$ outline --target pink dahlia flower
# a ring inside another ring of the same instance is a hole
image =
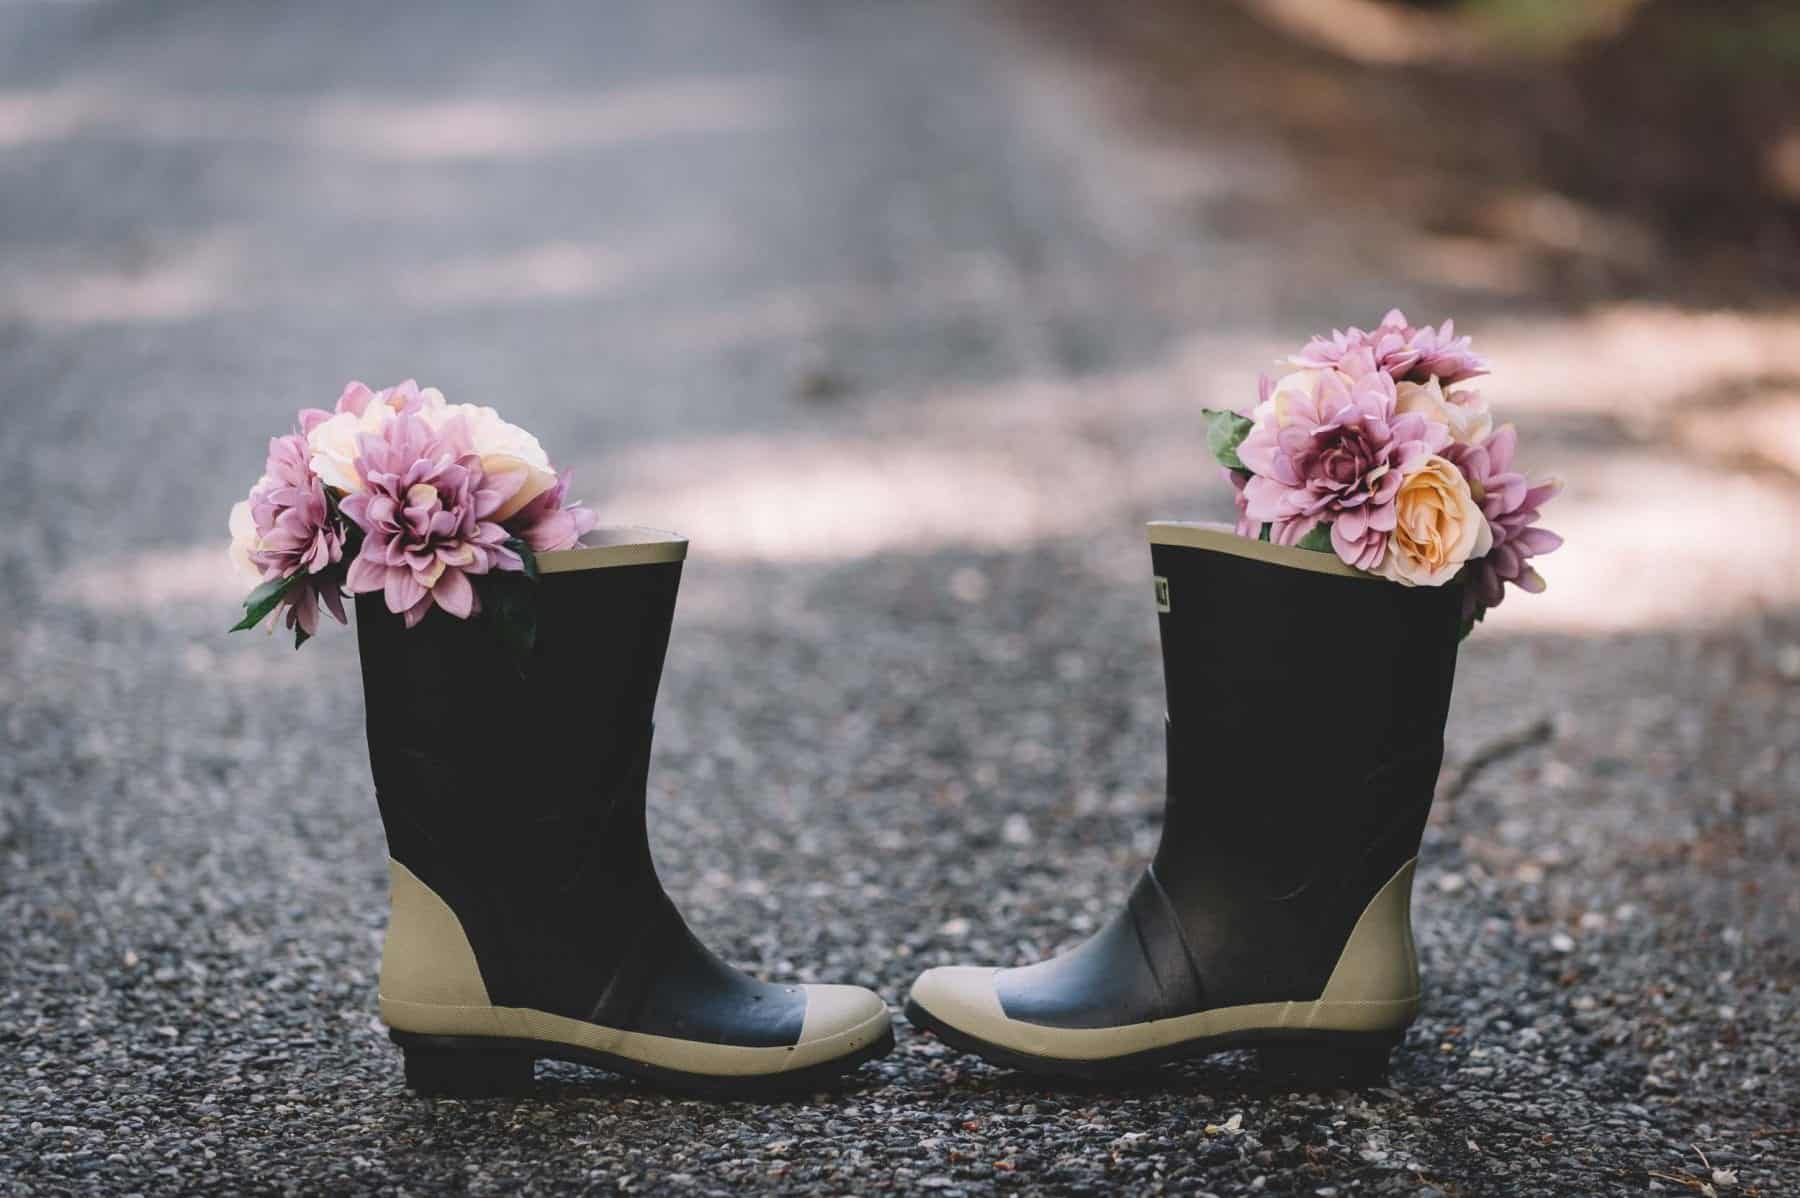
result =
[[[563,505],[570,477],[565,471],[549,489],[539,494],[505,521],[505,525],[530,546],[535,554],[572,548],[583,534],[591,530],[597,524],[597,514],[576,504]]]
[[[271,438],[264,474],[246,501],[254,534],[247,557],[265,580],[294,577],[280,604],[286,608],[286,627],[297,627],[309,637],[317,630],[320,601],[340,623],[345,622],[337,571],[330,569],[343,558],[343,532],[331,516],[323,486],[308,466],[309,448],[302,434]]]
[[[300,432],[307,434],[334,415],[346,413],[356,417],[363,417],[371,403],[388,408],[395,413],[415,412],[435,402],[442,404],[441,394],[434,389],[421,389],[415,379],[407,379],[396,385],[377,391],[354,379],[346,384],[333,410],[329,412],[316,408],[303,409],[299,414]]]
[[[480,609],[470,578],[497,569],[522,570],[523,560],[504,544],[511,534],[491,517],[523,485],[524,475],[515,472],[487,475],[470,445],[466,425],[455,419],[436,432],[416,414],[402,413],[377,432],[361,435],[355,467],[366,486],[341,500],[342,512],[366,534],[361,550],[349,569],[345,586],[354,594],[383,590],[388,610],[402,615],[411,628],[436,604],[454,617],[467,618]]]
[[[1561,483],[1553,479],[1532,486],[1522,473],[1511,470],[1517,438],[1513,425],[1504,425],[1479,445],[1452,445],[1444,454],[1462,471],[1492,530],[1493,547],[1487,555],[1471,563],[1465,594],[1465,619],[1479,610],[1499,605],[1504,597],[1504,584],[1510,582],[1531,594],[1541,592],[1546,584],[1527,559],[1556,550],[1564,542],[1558,534],[1535,526],[1540,517],[1540,507],[1560,491]]]
[[[1371,370],[1355,379],[1336,369],[1293,373],[1274,385],[1256,411],[1255,426],[1236,451],[1253,475],[1244,486],[1246,518],[1271,525],[1272,540],[1291,546],[1321,523],[1329,523],[1332,548],[1344,562],[1368,571],[1379,565],[1397,520],[1393,501],[1404,477],[1449,443],[1448,430],[1418,413],[1396,414],[1396,383],[1385,371]]]
[[[1398,381],[1426,383],[1435,378],[1444,386],[1488,373],[1488,361],[1471,351],[1471,338],[1454,336],[1454,321],[1448,320],[1436,328],[1410,326],[1401,310],[1392,309],[1372,332],[1355,327],[1314,338],[1290,361],[1304,368],[1346,367],[1345,358],[1363,349],[1372,353],[1375,364]]]

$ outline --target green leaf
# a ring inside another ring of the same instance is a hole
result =
[[[1258,539],[1263,542],[1272,542],[1272,524],[1265,523],[1261,527],[1258,535]]]
[[[228,631],[236,631],[253,629],[276,608],[283,597],[300,575],[296,574],[287,577],[268,580],[256,587],[243,602],[246,615]]]
[[[1331,540],[1329,524],[1317,524],[1295,543],[1295,547],[1307,550],[1325,552],[1335,552]]]
[[[1236,450],[1254,427],[1252,420],[1235,412],[1224,410],[1204,409],[1203,414],[1208,420],[1208,448],[1219,463],[1228,468],[1238,470],[1247,470]]]
[[[521,538],[514,537],[505,541],[504,546],[519,555],[523,563],[523,573],[526,578],[535,583],[539,580],[540,574],[536,556],[529,544]]]
[[[294,629],[295,635],[294,646],[297,651],[310,638],[310,634],[306,633],[297,622]]]

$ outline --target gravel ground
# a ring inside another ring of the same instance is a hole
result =
[[[771,978],[866,982],[895,1002],[927,965],[1033,959],[1098,926],[1154,846],[1161,806],[1160,681],[1141,520],[1224,510],[1193,409],[1241,393],[1259,363],[1317,323],[1376,308],[1343,272],[1313,280],[1292,246],[1195,219],[1197,191],[1231,211],[1295,180],[1275,144],[1158,141],[1115,122],[1105,64],[1077,61],[971,6],[746,2],[624,6],[0,5],[0,459],[16,509],[0,534],[0,1191],[15,1192],[682,1190],[1399,1193],[1792,1193],[1800,1184],[1795,1028],[1800,678],[1800,503],[1792,477],[1708,464],[1592,399],[1586,408],[1531,372],[1531,350],[1573,322],[1598,366],[1629,370],[1646,320],[1724,372],[1753,373],[1795,330],[1785,316],[1556,312],[1419,280],[1384,280],[1407,305],[1494,316],[1489,348],[1520,365],[1515,402],[1526,441],[1569,480],[1550,595],[1505,606],[1468,646],[1416,907],[1429,995],[1388,1087],[1357,1095],[1273,1092],[1238,1055],[1112,1087],[1046,1085],[984,1066],[902,1026],[898,1050],[826,1094],[770,1105],[673,1101],[605,1074],[545,1065],[529,1100],[415,1100],[374,1015],[386,872],[363,751],[353,638],[337,630],[298,654],[254,636],[224,637],[235,595],[220,566],[226,509],[257,473],[261,438],[356,374],[380,385],[408,372],[506,410],[568,459],[606,517],[679,527],[695,540],[660,709],[652,801],[654,851],[690,922],[727,957]],[[1652,475],[1727,503],[1726,515],[1637,535]]]

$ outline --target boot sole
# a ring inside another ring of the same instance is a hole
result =
[[[911,999],[904,1006],[904,1015],[914,1028],[931,1033],[946,1044],[996,1065],[1040,1076],[1070,1077],[1095,1081],[1115,1081],[1171,1063],[1201,1058],[1218,1052],[1249,1048],[1257,1049],[1264,1074],[1308,1088],[1363,1088],[1382,1084],[1386,1080],[1390,1054],[1403,1038],[1403,1032],[1351,1032],[1285,1028],[1249,1029],[1218,1036],[1201,1037],[1135,1053],[1096,1059],[1056,1058],[1027,1053],[988,1041],[940,1020]]]
[[[540,1040],[411,1033],[390,1029],[389,1037],[404,1053],[406,1086],[421,1095],[471,1098],[520,1095],[534,1088],[534,1062],[543,1059],[564,1061],[627,1076],[669,1092],[714,1098],[766,1097],[807,1091],[838,1077],[868,1061],[888,1055],[896,1042],[890,1025],[874,1039],[847,1054],[793,1070],[764,1074],[724,1075],[684,1071],[578,1046]]]

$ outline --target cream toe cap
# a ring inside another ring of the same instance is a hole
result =
[[[865,988],[847,985],[808,984],[804,986],[807,1002],[798,1047],[842,1038],[844,1052],[850,1052],[878,1036],[891,1025],[888,1010],[880,996]]]
[[[1003,1012],[995,986],[997,968],[980,966],[945,966],[927,970],[915,981],[910,994],[911,1000],[935,1018],[971,1034],[989,1039],[1000,1037],[1010,1022]]]

